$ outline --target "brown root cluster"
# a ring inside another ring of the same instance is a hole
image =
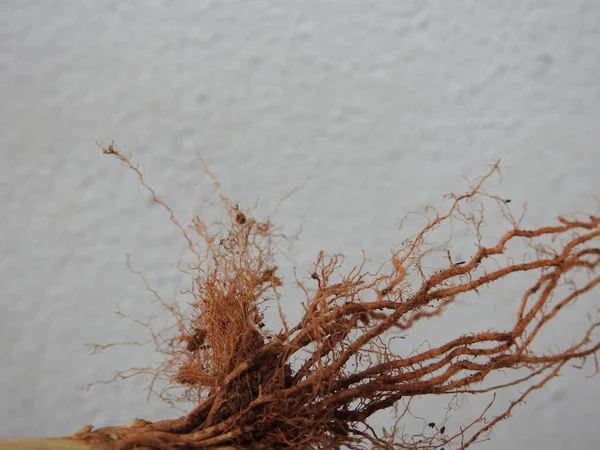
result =
[[[594,311],[580,340],[550,354],[534,350],[537,337],[559,320],[562,311],[600,283],[597,271],[600,260],[600,216],[559,217],[555,225],[529,229],[521,228],[522,218],[514,218],[507,200],[486,192],[483,183],[500,170],[497,162],[483,178],[472,181],[466,194],[451,194],[446,212],[426,209],[426,226],[392,252],[392,258],[371,274],[362,264],[341,273],[344,256],[319,253],[310,276],[296,280],[303,297],[304,315],[295,325],[286,321],[273,245],[275,234],[270,223],[258,221],[221,194],[228,220],[216,230],[196,216],[191,226],[202,245],[196,245],[191,232],[178,224],[171,210],[158,199],[131,161],[111,145],[103,150],[136,171],[156,202],[165,207],[184,235],[198,260],[194,270],[193,315],[184,316],[174,304],[167,306],[177,319],[179,334],[159,343],[166,360],[159,372],[176,385],[183,385],[196,406],[182,418],[151,423],[137,419],[129,426],[81,430],[77,438],[108,443],[116,449],[329,449],[350,448],[413,449],[466,448],[480,439],[531,392],[545,385],[567,364],[592,359],[598,372],[598,311]],[[403,334],[427,320],[443,320],[443,313],[457,298],[503,280],[518,272],[530,273],[531,283],[514,312],[514,323],[505,329],[479,332],[458,327],[456,338],[415,352],[394,345],[393,332],[401,329]],[[521,395],[493,419],[477,420],[458,430],[437,429],[435,434],[410,437],[398,431],[412,399],[419,397],[490,392],[522,384]],[[430,239],[442,225],[457,223],[470,227],[476,246],[471,258],[455,262],[448,243],[432,248]],[[508,223],[508,231],[486,246],[481,231],[485,224],[483,204],[496,206]],[[397,412],[395,428],[379,434],[367,421],[373,414],[385,410]],[[262,322],[266,304],[280,309],[280,329],[273,331]],[[527,258],[506,258],[507,248],[517,242],[528,246]],[[483,384],[491,374],[513,370],[516,375],[510,382]],[[439,256],[437,268],[428,267],[431,255]]]

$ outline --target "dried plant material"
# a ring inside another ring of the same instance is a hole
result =
[[[426,225],[413,237],[404,241],[376,273],[369,273],[362,264],[339,275],[345,257],[319,252],[310,277],[296,282],[305,296],[303,317],[296,323],[288,323],[282,311],[279,331],[270,331],[263,322],[263,307],[271,301],[285,309],[279,290],[282,285],[275,257],[272,225],[258,220],[220,194],[229,221],[216,230],[197,216],[190,225],[197,238],[179,224],[170,208],[157,198],[132,162],[111,145],[103,150],[135,171],[156,202],[168,210],[172,221],[179,227],[198,261],[194,269],[194,314],[185,317],[175,304],[162,303],[176,319],[179,333],[166,340],[151,330],[154,341],[165,358],[164,364],[154,371],[143,369],[120,373],[120,379],[148,372],[187,388],[183,399],[195,401],[196,406],[182,418],[152,423],[138,420],[135,426],[82,430],[75,438],[120,450],[141,449],[335,449],[346,448],[415,449],[466,448],[477,442],[532,392],[547,384],[567,364],[593,359],[598,372],[598,309],[591,311],[589,325],[579,340],[549,354],[534,350],[537,336],[560,321],[562,311],[600,283],[597,272],[600,261],[600,216],[559,217],[556,224],[530,229],[521,227],[522,218],[514,218],[507,200],[485,192],[484,183],[501,169],[496,162],[485,176],[470,183],[468,191],[462,195],[450,194],[447,211],[425,210]],[[427,320],[443,320],[446,309],[464,294],[480,292],[481,287],[502,282],[519,271],[530,275],[532,286],[523,293],[513,324],[504,330],[472,331],[461,326],[455,339],[408,354],[394,349],[392,331],[399,329],[406,331]],[[473,422],[453,431],[445,424],[425,421],[427,431],[419,435],[405,435],[401,423],[410,415],[411,401],[417,397],[466,394],[479,395],[522,384],[521,395],[502,413],[487,419],[492,402]],[[429,244],[439,227],[461,223],[471,229],[476,247],[471,257],[454,262],[449,241],[434,247]],[[484,207],[497,206],[510,227],[490,245],[484,245]],[[396,425],[379,433],[367,421],[372,415],[383,410],[395,411]],[[504,257],[514,242],[525,242],[531,250],[528,258]],[[510,382],[482,385],[494,373],[512,371],[517,374]],[[559,288],[566,280],[573,283],[569,292]],[[439,257],[437,268],[428,267],[431,257]]]

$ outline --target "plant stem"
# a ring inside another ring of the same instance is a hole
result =
[[[0,440],[0,450],[102,450],[107,449],[106,445],[95,443],[87,443],[81,440],[72,438],[26,438],[20,439]]]

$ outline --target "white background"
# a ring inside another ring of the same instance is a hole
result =
[[[431,204],[442,207],[445,192],[465,190],[464,176],[480,176],[495,159],[502,158],[505,179],[492,181],[491,189],[511,199],[517,212],[528,201],[528,224],[550,223],[557,214],[598,208],[593,196],[600,193],[600,1],[253,1],[50,1],[4,0],[0,3],[0,308],[0,438],[70,434],[89,422],[97,426],[125,423],[136,417],[154,420],[181,415],[153,397],[147,403],[142,379],[82,389],[90,382],[110,378],[116,370],[159,362],[151,347],[114,349],[92,357],[84,344],[146,338],[143,330],[113,314],[116,306],[142,320],[157,309],[140,280],[126,269],[125,253],[166,299],[179,297],[191,280],[176,269],[186,244],[163,211],[153,205],[133,174],[99,151],[95,141],[115,141],[118,148],[131,153],[157,191],[186,223],[212,193],[196,157],[203,154],[229,197],[266,215],[291,192],[272,219],[289,235],[303,229],[281,263],[287,283],[292,283],[292,266],[304,277],[319,249],[358,257],[362,248],[374,262],[386,260],[391,249],[411,233],[397,228],[403,215]],[[570,371],[534,396],[477,448],[596,448],[600,408],[600,386],[589,370]],[[457,335],[486,326],[491,317],[511,317],[519,294],[532,280],[524,278],[467,305],[450,319],[437,321],[420,339]],[[546,343],[567,342],[587,324],[586,309],[571,309]],[[484,403],[469,401],[460,413],[472,418]],[[290,319],[301,296],[290,289]],[[505,229],[500,219],[489,224],[490,232]],[[443,418],[444,403],[430,415]]]

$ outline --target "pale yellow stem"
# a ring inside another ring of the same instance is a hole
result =
[[[21,439],[0,440],[0,450],[105,450],[106,446],[99,444],[94,444],[86,443],[77,439],[67,438],[25,438]]]

